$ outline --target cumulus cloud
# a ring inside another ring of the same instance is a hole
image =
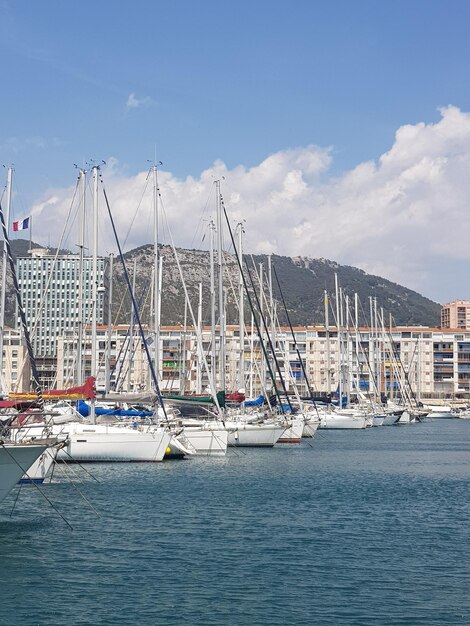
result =
[[[321,257],[356,266],[403,284],[441,301],[455,297],[468,297],[468,287],[454,294],[449,292],[451,280],[438,293],[433,282],[446,263],[464,268],[469,256],[470,213],[467,209],[470,195],[470,115],[451,106],[441,109],[439,121],[433,124],[404,125],[398,129],[392,147],[375,161],[363,163],[339,176],[327,176],[332,160],[331,149],[312,145],[285,150],[269,156],[256,166],[249,168],[239,165],[230,170],[223,162],[217,161],[197,177],[178,178],[168,171],[158,171],[163,210],[177,246],[201,248],[206,246],[209,219],[215,217],[214,180],[220,180],[225,205],[233,223],[245,219],[245,249],[254,253],[275,253],[280,255]],[[119,163],[114,162],[102,172],[118,230],[128,249],[150,242],[153,227],[151,179],[145,171],[130,177],[121,172]],[[70,204],[73,190],[55,190],[35,205],[33,214],[40,214],[52,233],[57,227],[58,213],[65,214]],[[104,252],[114,249],[109,227],[102,225],[100,238]],[[161,240],[168,243],[168,234],[161,218]]]

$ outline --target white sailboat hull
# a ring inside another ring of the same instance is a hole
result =
[[[47,449],[48,445],[23,444],[2,444],[0,447],[0,502],[4,500],[25,472],[41,455]]]
[[[47,477],[51,474],[52,468],[57,456],[58,448],[52,445],[51,447],[47,448],[22,476],[19,481],[22,484],[32,484],[30,483],[42,484]]]
[[[390,414],[386,414],[383,423],[384,426],[387,426],[396,424],[400,418],[400,417],[399,413],[398,415],[391,413]]]
[[[20,484],[32,484],[30,483],[42,484],[51,471],[59,449],[65,445],[66,437],[56,437],[53,439],[49,439],[49,447],[36,459],[19,480]],[[18,443],[35,440],[46,437],[48,433],[45,423],[43,421],[34,423],[18,428],[13,428],[11,431],[12,440]]]
[[[316,418],[314,419],[306,419],[304,425],[302,436],[306,438],[310,438],[313,437],[320,425],[320,421]]]
[[[424,409],[428,410],[428,417],[434,419],[451,419],[455,417],[455,413],[452,410],[450,406],[428,405],[424,405]]]
[[[302,439],[305,421],[303,415],[298,416],[294,416],[290,423],[284,432],[279,438],[278,443],[300,443]]]
[[[414,415],[410,414],[408,411],[404,411],[397,422],[397,424],[408,424],[415,423],[416,419]]]
[[[195,427],[185,427],[182,439],[184,443],[188,442],[188,446],[196,455],[203,456],[224,456],[227,450],[229,433],[226,429],[220,428],[215,429],[193,426]]]
[[[68,423],[58,427],[54,427],[54,432],[68,435],[68,445],[58,453],[58,460],[85,462],[157,462],[162,461],[171,438],[171,433],[162,428],[157,427],[140,430],[124,426],[94,425],[79,423]]]
[[[271,447],[275,445],[285,430],[285,427],[274,424],[247,424],[240,422],[235,422],[231,421],[225,423],[228,432],[228,445],[240,447]]]
[[[328,415],[324,414],[321,417],[320,429],[362,429],[367,427],[367,418],[364,416],[350,416]]]

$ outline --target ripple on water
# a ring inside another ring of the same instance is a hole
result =
[[[468,523],[470,483],[470,423],[448,420],[407,427],[370,429],[359,432],[322,432],[308,445],[231,452],[226,459],[205,459],[157,464],[90,465],[89,469],[99,482],[75,467],[77,490],[72,487],[63,468],[43,491],[75,529],[71,532],[35,490],[22,488],[12,518],[8,515],[14,496],[3,503],[0,521],[0,551],[2,594],[0,625],[125,624],[314,624],[322,626],[342,624],[450,625],[470,623],[468,586],[470,555]],[[84,498],[99,511],[97,517]]]

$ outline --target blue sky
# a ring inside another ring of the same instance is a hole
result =
[[[470,2],[459,0],[328,1],[297,0],[290,3],[260,0],[232,2],[197,1],[69,2],[50,0],[44,2],[0,0],[0,47],[3,75],[0,136],[0,157],[4,165],[15,164],[16,215],[20,217],[45,200],[52,190],[69,189],[76,177],[74,166],[92,159],[115,160],[118,165],[114,178],[131,179],[146,169],[155,155],[173,180],[197,179],[216,162],[223,162],[227,172],[255,168],[273,155],[314,145],[328,160],[307,183],[320,197],[364,163],[376,162],[394,146],[397,131],[405,125],[440,125],[442,107],[455,106],[463,115],[470,110],[470,40],[468,33]],[[424,249],[414,275],[406,269],[389,271],[387,276],[442,301],[467,295],[449,288],[448,280],[425,275],[427,262],[442,270],[443,256],[426,258]],[[382,268],[384,259],[366,259],[340,250],[318,251],[314,238],[299,245],[299,254],[329,256],[344,263],[361,263],[368,272]],[[291,255],[296,251],[271,241],[264,249]],[[173,233],[178,244],[187,244],[183,234]],[[450,267],[460,267],[460,259],[447,258]],[[315,216],[301,215],[298,226]]]

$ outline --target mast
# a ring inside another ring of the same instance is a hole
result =
[[[83,350],[84,318],[83,314],[84,308],[84,287],[83,283],[84,273],[84,255],[85,233],[85,223],[86,219],[85,214],[86,178],[86,169],[79,169],[80,196],[81,212],[80,210],[79,248],[78,279],[78,310],[77,331],[78,335],[77,346],[76,373],[76,385],[82,384],[84,378],[83,371]]]
[[[210,389],[213,396],[213,400],[217,408],[219,415],[223,414],[225,404],[217,399],[217,392],[213,384],[212,378],[209,374],[210,369],[208,365],[203,344],[203,339],[201,335],[198,331],[197,322],[193,310],[184,278],[181,266],[171,232],[169,234],[171,245],[181,281],[186,301],[196,335],[196,340],[200,348],[200,352],[205,369],[208,374]],[[158,389],[158,383],[155,377],[155,382],[158,394],[161,395]]]
[[[372,389],[372,384],[374,387],[374,391],[376,388],[375,365],[375,344],[373,332],[373,313],[372,296],[369,296],[369,313],[370,317],[369,340],[369,378],[371,377],[374,379],[369,382],[369,394]]]
[[[212,219],[209,224],[210,234],[210,292],[211,314],[211,365],[210,374],[213,388],[216,389],[216,329],[215,331],[216,323],[216,309],[215,286],[215,265],[214,260],[215,238],[214,234],[215,228],[215,224]]]
[[[290,330],[293,343],[299,363],[311,401],[315,404],[313,396],[313,392],[308,379],[307,371],[300,352],[296,336],[292,325],[282,289],[275,266],[273,267],[276,283]],[[300,399],[297,388],[296,382],[292,376],[292,381],[298,402]],[[289,363],[289,354],[288,341],[285,342],[286,348],[286,362]],[[307,337],[306,339],[306,346],[307,344]],[[307,361],[307,354],[306,359]]]
[[[158,356],[157,371],[157,375],[160,381],[162,378],[162,362],[160,345],[161,333],[160,331],[161,327],[162,301],[162,293],[163,271],[163,256],[159,256],[159,265],[158,282],[159,286],[158,293],[158,310],[157,327],[158,331],[157,335],[158,343]]]
[[[419,333],[417,340],[417,354],[416,377],[416,399],[418,403],[421,401],[421,347],[422,333]]]
[[[269,303],[269,310],[270,324],[269,329],[271,336],[271,340],[275,351],[277,348],[277,342],[276,321],[277,319],[273,294],[273,287],[272,254],[269,254],[267,259],[268,267],[268,281]],[[287,341],[285,344],[287,352],[284,359],[284,371],[287,381],[291,378],[288,371],[289,359],[289,345]],[[280,284],[279,289],[280,291]]]
[[[280,369],[279,362],[276,356],[274,348],[271,341],[265,317],[261,316],[265,334],[268,340],[272,356],[283,390],[283,392],[292,412],[292,405],[291,405],[283,377]],[[261,347],[263,351],[275,393],[280,405],[281,403],[281,397],[272,368],[269,361],[265,344],[261,339],[261,330],[255,316],[253,317],[256,324],[258,335],[260,339]],[[226,211],[224,207],[224,213],[232,245],[235,252],[237,263],[241,270],[241,261],[239,258],[237,249]],[[259,312],[261,310],[261,305],[249,267],[247,265],[247,272],[254,295],[256,300]],[[244,281],[247,298],[252,312],[254,314],[253,304],[244,276]]]
[[[179,389],[179,393],[184,396],[185,393],[185,387],[186,365],[186,351],[187,319],[187,303],[185,299],[184,312],[183,331],[180,337],[180,368]]]
[[[249,388],[249,397],[253,399],[254,367],[254,324],[253,313],[251,313],[250,337],[250,365]]]
[[[5,318],[6,292],[7,264],[8,260],[7,247],[7,243],[5,239],[3,243],[2,268],[2,289],[0,305],[0,379],[0,391],[6,393],[7,391],[3,375],[4,328]],[[8,232],[10,222],[11,204],[11,196],[13,168],[10,166],[7,171],[6,194],[6,207],[5,218],[7,231]]]
[[[202,374],[201,370],[202,362],[201,346],[198,341],[197,349],[196,370],[196,394],[202,394]],[[202,336],[202,283],[199,283],[199,295],[197,315],[197,321],[198,331]]]
[[[132,367],[134,347],[134,313],[131,305],[130,315],[129,338],[128,360],[127,383],[127,391],[130,392],[131,390],[132,374]],[[133,266],[132,289],[135,298],[136,287],[137,259],[134,256]]]
[[[327,374],[327,392],[329,397],[331,398],[331,356],[330,343],[329,310],[329,306],[328,295],[326,289],[324,291],[325,319],[326,337],[326,352]]]
[[[382,392],[386,393],[386,381],[385,348],[385,335],[384,314],[384,310],[382,306],[380,309],[380,325],[381,329],[380,340],[380,373],[381,387],[379,390],[379,399],[378,397],[379,404],[381,404],[382,396]]]
[[[91,346],[91,375],[97,377],[97,355],[96,351],[97,335],[97,322],[98,282],[98,184],[99,166],[96,165],[92,167],[93,179],[93,235],[92,258],[92,303]],[[91,421],[94,425],[96,419],[95,412],[95,400],[91,400],[90,415]]]
[[[264,274],[263,272],[264,268],[262,263],[259,264],[259,282],[260,294],[259,298],[260,306],[260,315],[262,319],[264,316]],[[263,351],[261,354],[261,385],[262,389],[267,389],[267,377],[266,372],[267,364],[267,360]],[[260,339],[260,343],[265,341],[264,334],[261,334]]]
[[[239,380],[238,389],[244,389],[245,385],[244,358],[245,325],[244,316],[244,286],[242,272],[239,270],[239,336],[240,344],[239,367]],[[243,260],[243,224],[241,221],[238,225],[238,250],[239,258]]]
[[[153,200],[154,222],[154,274],[153,272],[154,283],[153,287],[154,295],[154,369],[158,377],[160,370],[160,286],[159,263],[159,253],[158,249],[159,229],[158,202],[158,197],[159,191],[158,187],[157,164],[155,163],[153,167]]]
[[[22,326],[24,337],[26,343],[33,381],[39,404],[41,411],[44,407],[41,385],[39,381],[39,374],[31,343],[31,339],[25,313],[23,306],[18,282],[16,274],[15,264],[12,256],[10,243],[7,226],[4,217],[3,210],[0,202],[0,220],[4,238],[4,246],[6,246],[8,260],[13,281],[18,309]]]
[[[113,287],[113,266],[114,256],[111,252],[109,259],[109,287],[108,310],[108,328],[106,352],[106,374],[105,391],[107,395],[111,387],[111,347],[112,325],[112,309]]]
[[[217,234],[218,244],[217,248],[218,258],[218,287],[219,321],[220,329],[219,336],[220,340],[219,351],[219,384],[221,390],[225,390],[225,371],[226,357],[225,334],[225,319],[224,302],[223,279],[223,251],[222,222],[222,214],[220,186],[220,180],[215,181],[216,186],[217,218]]]
[[[350,338],[351,340],[350,331],[349,306],[349,296],[347,293],[344,300],[345,314],[345,363],[346,369],[345,373],[347,406],[351,405],[350,404],[350,398],[352,382],[351,375],[351,353]]]
[[[389,344],[390,348],[389,352],[390,356],[390,365],[389,372],[390,370],[389,381],[390,379],[389,388],[389,396],[392,401],[394,400],[394,360],[393,345],[392,322],[392,315],[390,312],[389,317]]]
[[[378,322],[377,307],[377,299],[378,298],[374,297],[374,329],[376,352],[376,357],[375,361],[376,371],[376,379],[378,399],[381,397],[381,374],[380,370],[381,366],[381,350],[380,343]]]
[[[335,286],[336,308],[337,341],[338,345],[338,355],[337,359],[338,367],[338,379],[339,401],[339,408],[342,408],[342,393],[343,389],[342,378],[342,358],[341,339],[340,316],[340,306],[339,297],[338,278],[337,273],[335,273]]]
[[[354,297],[354,309],[355,313],[354,317],[355,335],[355,349],[356,373],[357,389],[360,390],[360,380],[361,368],[359,360],[359,355],[360,337],[359,326],[358,303],[358,294],[359,293],[355,292]]]

